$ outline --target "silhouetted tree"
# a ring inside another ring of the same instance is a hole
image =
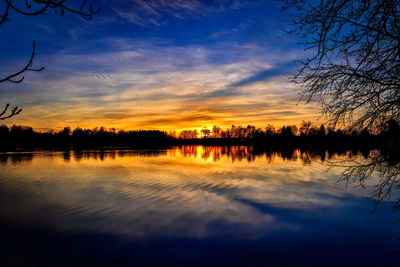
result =
[[[320,132],[320,128],[316,127],[317,126],[312,126],[309,130],[308,132],[308,136],[318,136]]]
[[[279,131],[280,135],[283,136],[290,137],[288,136],[293,136],[297,135],[297,127],[295,126],[283,126]]]
[[[51,10],[63,16],[65,12],[76,14],[89,21],[94,15],[100,11],[100,9],[94,9],[91,4],[87,6],[87,0],[83,0],[79,6],[75,7],[67,4],[72,1],[64,0],[27,0],[23,1],[3,0],[3,6],[4,10],[1,12],[0,19],[0,26],[9,21],[10,15],[13,12],[27,16],[34,16],[46,14],[46,11]],[[37,72],[42,71],[44,67],[37,68],[33,67],[33,63],[35,55],[35,41],[33,41],[31,55],[26,65],[19,70],[0,78],[0,83],[4,82],[21,83],[24,79],[23,73],[33,71]],[[23,110],[17,106],[10,108],[10,104],[6,104],[5,108],[0,113],[0,120],[7,119],[20,113]]]
[[[71,128],[69,127],[64,127],[61,133],[61,135],[66,136],[70,136],[72,132],[71,133]]]
[[[248,125],[245,130],[245,137],[248,138],[254,138],[257,133],[257,128],[255,126],[249,125]]]
[[[331,125],[343,124],[358,128],[371,127],[391,119],[400,121],[400,2],[389,0],[370,1],[360,0],[322,0],[318,1],[298,0],[282,0],[284,4],[284,9],[295,8],[295,14],[288,31],[302,37],[305,47],[312,50],[310,56],[298,61],[299,69],[293,80],[302,86],[302,99],[308,102],[312,100],[319,100],[322,106],[323,113],[328,116]]]
[[[395,136],[399,137],[400,135],[400,126],[398,122],[394,120],[389,120],[386,125],[386,133],[390,135],[391,136]]]
[[[369,128],[365,128],[361,131],[360,135],[363,136],[369,136],[370,134],[369,130],[367,129]]]
[[[271,136],[275,134],[275,127],[272,125],[268,124],[266,128],[265,127],[265,132],[266,136]]]
[[[180,133],[179,138],[182,139],[196,139],[198,134],[197,130],[184,130]]]
[[[177,138],[176,133],[176,131],[170,131],[169,130],[168,135],[175,139]],[[114,131],[115,133],[115,129],[114,127]]]
[[[222,129],[218,126],[213,126],[212,133],[212,137],[217,138],[221,138]]]
[[[211,132],[209,129],[205,128],[204,128],[200,131],[204,138],[208,138]]]
[[[325,136],[326,134],[326,130],[324,124],[321,124],[319,131],[319,135],[321,136]]]
[[[303,135],[308,135],[310,131],[312,124],[312,122],[310,121],[305,121],[303,120],[300,127],[300,134]]]
[[[298,133],[298,129],[296,125],[293,125],[289,126],[291,129],[292,134],[296,136]]]
[[[7,126],[5,125],[0,125],[0,139],[5,140],[5,138],[7,138],[9,134],[9,130]]]

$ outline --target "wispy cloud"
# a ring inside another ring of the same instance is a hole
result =
[[[57,128],[65,125],[87,127],[100,126],[134,129],[141,128],[180,129],[217,125],[228,127],[232,124],[250,123],[261,127],[269,123],[280,124],[297,123],[301,120],[315,118],[315,110],[303,105],[297,105],[297,88],[286,79],[293,69],[292,61],[302,52],[292,46],[289,50],[280,34],[276,35],[276,22],[269,20],[267,1],[243,1],[227,0],[205,1],[166,1],[123,0],[111,2],[104,12],[104,16],[97,25],[95,20],[85,25],[83,31],[76,22],[70,26],[61,24],[62,33],[58,32],[58,24],[47,23],[37,26],[41,33],[40,37],[45,47],[51,41],[58,49],[39,51],[34,63],[47,68],[41,73],[28,73],[24,83],[18,85],[6,84],[0,88],[0,93],[3,101],[22,106],[24,111],[7,123],[29,124],[39,128]],[[26,56],[20,55],[18,61],[14,58],[2,58],[3,66],[22,66]],[[59,42],[54,40],[57,34],[63,36]],[[75,32],[63,37],[64,31]],[[265,25],[269,32],[264,33]],[[70,35],[77,36],[71,40]]]
[[[259,71],[241,80],[234,82],[229,85],[229,87],[237,87],[249,85],[262,81],[265,81],[269,79],[277,76],[281,76],[288,75],[292,73],[294,68],[293,62],[285,62],[278,65],[274,66],[268,69]]]
[[[221,12],[227,9],[237,9],[245,5],[246,1],[233,0],[220,0],[210,1],[186,0],[187,1],[179,0],[129,0],[127,1],[113,1],[113,6],[112,10],[121,18],[140,26],[151,25],[159,26],[166,23],[166,17],[172,17],[181,20],[188,18],[198,18],[204,15],[216,12]]]
[[[88,127],[101,124],[108,127],[131,128],[149,128],[176,129],[201,127],[216,124],[227,127],[233,124],[250,123],[262,126],[268,123],[285,122],[292,123],[312,114],[306,107],[296,106],[298,97],[295,86],[289,84],[285,76],[290,66],[290,59],[282,58],[289,61],[280,63],[261,47],[244,48],[236,45],[225,46],[225,51],[220,47],[200,47],[196,46],[176,47],[159,47],[149,44],[146,49],[142,47],[135,50],[111,52],[93,55],[85,55],[67,54],[48,59],[51,64],[48,71],[32,77],[18,89],[18,94],[8,89],[3,91],[9,99],[13,99],[24,107],[24,112],[15,118],[15,122],[35,122],[42,127],[61,127],[65,125]],[[242,56],[234,57],[228,56],[239,49]],[[217,61],[213,60],[214,53],[222,53]]]

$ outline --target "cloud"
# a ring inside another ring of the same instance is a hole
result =
[[[200,15],[203,5],[198,1],[192,0],[194,1],[166,1],[162,0],[158,1],[151,0],[147,1],[139,0],[133,0],[129,1],[117,2],[117,7],[114,7],[113,10],[118,16],[131,22],[142,26],[147,24],[160,25],[161,22],[160,19],[166,16],[172,16],[178,19],[182,19],[188,16]]]
[[[237,9],[245,5],[247,1],[240,1],[236,0],[232,1],[224,0],[218,0],[209,2],[194,0],[187,1],[173,0],[132,0],[128,1],[112,1],[113,10],[117,16],[132,23],[142,26],[150,25],[157,26],[163,25],[167,23],[167,18],[171,17],[175,19],[182,20],[189,18],[197,18],[217,12],[222,12],[228,9]]]
[[[244,79],[235,82],[230,84],[228,87],[238,87],[243,86],[250,85],[257,82],[264,81],[268,80],[270,78],[287,75],[291,73],[291,72],[294,68],[294,63],[292,62],[285,62],[283,63],[275,66],[264,70],[262,70]]]
[[[225,42],[218,44],[177,46],[142,41],[123,46],[123,50],[115,50],[84,54],[67,51],[60,54],[42,57],[46,63],[46,72],[29,74],[29,79],[19,86],[8,84],[1,89],[5,100],[23,106],[24,112],[9,123],[29,124],[41,128],[57,128],[65,125],[87,127],[100,126],[132,129],[143,128],[178,129],[189,128],[200,128],[204,126],[217,125],[228,127],[232,124],[255,124],[261,127],[271,122],[278,123],[295,123],[312,115],[311,111],[302,106],[296,106],[298,97],[295,86],[289,84],[285,76],[290,69],[293,54],[276,56],[277,52],[269,47],[252,44],[240,45],[234,42]],[[109,44],[113,41],[121,43],[129,43],[127,39],[114,38],[101,41]]]

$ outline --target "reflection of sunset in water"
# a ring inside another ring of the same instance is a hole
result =
[[[143,242],[146,252],[147,244],[167,239],[176,244],[181,244],[179,240],[186,240],[190,243],[212,240],[235,246],[236,242],[244,242],[252,246],[261,242],[259,247],[269,251],[274,242],[265,241],[271,239],[278,240],[283,247],[293,247],[297,252],[296,238],[312,247],[322,245],[310,237],[315,235],[336,245],[346,239],[346,246],[375,245],[395,246],[389,242],[394,234],[391,211],[377,215],[371,214],[372,202],[367,198],[368,190],[351,187],[346,189],[344,184],[337,182],[341,169],[327,166],[327,160],[339,160],[351,157],[360,158],[349,152],[308,152],[299,150],[277,151],[258,149],[250,147],[212,147],[188,146],[159,150],[125,150],[9,153],[0,153],[0,224],[15,229],[44,229],[46,233],[56,233],[63,236],[77,236],[81,234],[108,235],[124,242]],[[354,228],[364,237],[383,241],[373,244],[351,236]],[[183,245],[182,250],[190,247]]]
[[[274,231],[281,228],[296,229],[296,225],[288,221],[283,221],[272,214],[262,212],[258,206],[288,209],[307,210],[334,205],[341,205],[340,197],[347,195],[342,186],[335,183],[338,170],[333,170],[321,175],[326,168],[322,163],[323,159],[338,157],[325,151],[319,154],[312,154],[296,150],[288,152],[256,151],[251,147],[212,147],[189,146],[163,150],[137,150],[83,151],[16,153],[2,154],[2,174],[7,170],[7,177],[2,175],[2,189],[17,195],[12,198],[13,205],[2,205],[1,212],[2,218],[20,223],[44,224],[62,231],[75,231],[80,230],[110,232],[135,236],[153,235],[160,231],[187,236],[206,236],[215,234],[209,226],[215,222],[221,220],[253,230],[244,232],[242,237],[255,238],[253,231]],[[227,229],[228,234],[234,234],[235,229]],[[304,167],[305,162],[312,165]]]
[[[98,160],[103,161],[108,159],[119,160],[125,157],[168,157],[177,160],[184,158],[189,158],[193,160],[203,161],[218,161],[222,160],[224,163],[228,159],[233,162],[238,161],[246,161],[251,162],[257,159],[261,160],[265,159],[269,163],[276,159],[286,161],[295,161],[299,160],[306,164],[310,164],[315,161],[320,161],[322,162],[340,157],[353,157],[359,153],[345,150],[341,151],[318,150],[312,151],[298,149],[274,150],[267,148],[255,148],[251,146],[182,146],[167,149],[151,150],[152,149],[134,150],[72,150],[61,152],[48,152],[4,153],[0,153],[0,164],[9,161],[17,164],[31,161],[35,157],[58,158],[63,158],[64,161]],[[363,156],[368,156],[368,153]]]

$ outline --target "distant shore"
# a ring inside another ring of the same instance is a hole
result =
[[[250,146],[277,149],[301,149],[322,150],[326,149],[341,150],[361,150],[384,149],[392,147],[399,147],[400,141],[397,131],[390,130],[382,131],[378,134],[372,134],[367,131],[355,132],[357,131],[347,132],[340,130],[323,131],[319,128],[312,131],[295,134],[289,127],[270,132],[248,127],[244,128],[235,127],[241,131],[228,131],[217,134],[213,133],[201,138],[196,137],[186,138],[173,136],[163,131],[155,130],[116,131],[103,128],[87,129],[78,128],[72,131],[68,126],[61,131],[38,132],[27,126],[13,126],[9,128],[3,125],[0,129],[0,151],[8,151],[46,149],[66,150],[73,149],[125,149],[148,148],[166,148],[174,146],[200,145],[207,146]]]

